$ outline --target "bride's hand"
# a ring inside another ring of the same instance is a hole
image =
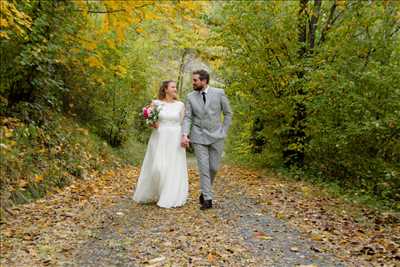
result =
[[[155,129],[159,128],[159,122],[157,122],[155,123],[150,125],[150,127],[154,128]]]

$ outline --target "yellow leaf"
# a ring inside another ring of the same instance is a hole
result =
[[[0,33],[0,38],[9,39],[10,39],[10,38],[6,32],[2,31]]]
[[[118,65],[115,69],[116,76],[117,75],[121,77],[125,77],[126,73],[127,73],[127,69],[125,67]]]
[[[125,39],[124,30],[125,28],[120,27],[116,27],[115,29],[117,36],[117,41],[120,42],[124,41]]]
[[[108,15],[104,17],[104,19],[101,32],[104,33],[108,32],[109,30],[109,19]]]
[[[115,49],[116,47],[114,41],[110,39],[107,39],[106,42],[109,47]]]
[[[86,42],[84,46],[87,50],[91,51],[96,49],[97,47],[96,43],[92,42],[87,42],[87,44]]]
[[[83,9],[87,9],[87,6],[85,1],[83,0],[77,0],[72,3],[75,3],[79,8]]]
[[[42,181],[44,177],[42,176],[44,175],[35,175],[35,179],[34,177],[35,182],[36,182],[38,183]]]
[[[107,0],[109,1],[105,1],[103,2],[107,9],[108,10],[116,10],[120,8],[118,5],[120,1],[118,0],[119,1],[111,0]]]
[[[309,187],[305,186],[302,186],[301,189],[303,192],[304,196],[307,196],[305,197],[309,196],[311,191]]]
[[[312,239],[316,241],[322,241],[323,240],[323,236],[320,235],[316,233],[314,233],[313,235],[312,233],[311,239]]]
[[[72,48],[71,47],[70,52],[74,53],[78,53],[82,50],[81,49],[77,48]]]
[[[8,24],[7,20],[6,20],[2,18],[0,18],[0,28],[4,28],[8,27],[9,24]]]
[[[94,56],[91,56],[87,58],[86,61],[89,65],[89,66],[93,67],[98,68],[104,67],[102,62],[98,57]]]
[[[11,137],[13,134],[13,129],[7,128],[8,127],[3,127],[4,131],[4,136],[7,138]]]
[[[148,12],[144,14],[145,19],[152,20],[156,19],[160,19],[161,17],[152,12]]]

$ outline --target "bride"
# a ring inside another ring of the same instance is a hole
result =
[[[135,202],[142,203],[157,202],[158,206],[165,208],[177,207],[185,204],[188,196],[188,178],[186,156],[185,148],[182,148],[180,144],[181,138],[181,126],[184,115],[184,104],[177,100],[177,94],[176,83],[173,81],[164,81],[161,86],[159,92],[158,99],[152,101],[152,106],[161,105],[158,122],[151,126],[154,128],[150,137],[133,198]]]

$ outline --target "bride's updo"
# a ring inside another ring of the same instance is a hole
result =
[[[176,83],[175,81],[171,80],[166,80],[168,81],[163,81],[159,89],[158,98],[160,100],[161,100],[165,99],[166,95],[166,89],[168,89],[169,84],[172,82]],[[174,98],[175,100],[178,98]]]

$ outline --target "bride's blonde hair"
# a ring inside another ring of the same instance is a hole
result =
[[[166,80],[168,81],[163,81],[159,89],[158,96],[158,98],[159,100],[163,100],[166,96],[166,92],[165,91],[168,87],[171,82],[177,83],[173,80]],[[176,100],[177,100],[177,97],[173,98]]]

